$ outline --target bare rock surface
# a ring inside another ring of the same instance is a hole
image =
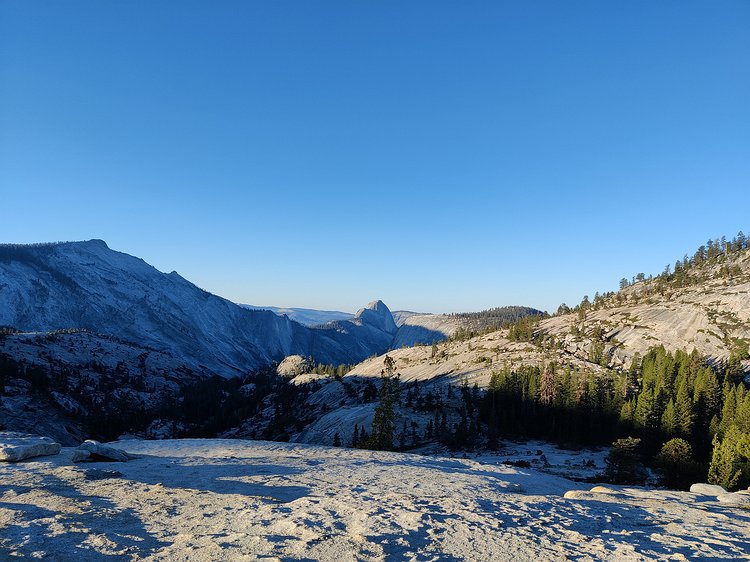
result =
[[[558,354],[559,352],[546,350],[527,342],[514,342],[508,339],[506,329],[475,337],[465,341],[440,343],[434,348],[428,345],[393,350],[387,353],[396,363],[395,367],[403,382],[436,380],[443,384],[476,383],[481,387],[486,387],[493,372],[505,366],[537,365],[554,359],[575,367],[587,367],[596,371],[602,369],[574,356]],[[357,365],[343,377],[379,377],[383,367],[384,355],[368,359]]]
[[[695,502],[695,494],[619,487],[616,494],[584,492],[575,482],[534,471],[472,460],[263,442],[197,439],[168,441],[125,441],[107,444],[142,456],[112,470],[71,465],[72,450],[18,465],[0,464],[0,559],[47,559],[62,562],[87,562],[104,560],[142,561],[291,560],[357,561],[404,560],[427,561],[625,560],[746,559],[750,554],[750,526],[746,510],[717,502]],[[571,489],[582,495],[580,500],[562,498]]]
[[[722,486],[704,483],[696,483],[690,486],[690,492],[692,493],[716,497],[723,494],[727,494],[727,490],[725,490]]]
[[[620,291],[601,308],[593,307],[582,316],[575,314],[559,315],[543,321],[540,326],[540,331],[555,338],[570,353],[586,359],[591,349],[591,334],[597,327],[604,331],[603,341],[610,356],[610,365],[616,367],[628,366],[635,354],[643,355],[651,346],[662,345],[669,351],[684,349],[689,352],[695,349],[703,356],[714,362],[724,362],[729,356],[736,341],[750,340],[750,251],[732,256],[731,261],[703,267],[700,272],[706,278],[699,283],[677,288],[669,287],[657,290],[656,280],[636,283]],[[736,271],[731,276],[721,273],[721,268],[732,267]]]
[[[12,462],[16,462],[35,457],[49,455],[55,455],[59,453],[61,449],[61,445],[46,437],[15,432],[0,432],[0,461]]]
[[[97,461],[102,462],[125,462],[136,457],[120,449],[102,444],[94,440],[86,440],[74,451],[73,462],[81,462],[86,461],[93,462]]]
[[[395,349],[405,346],[411,346],[419,344],[429,344],[442,341],[448,338],[460,328],[465,326],[466,322],[458,317],[440,314],[403,314],[397,321],[398,329],[391,347]]]
[[[313,361],[309,358],[298,355],[290,355],[280,362],[277,368],[277,373],[281,376],[292,378],[302,374],[308,373],[313,366]]]
[[[750,509],[750,494],[743,492],[736,492],[732,493],[728,493],[717,495],[717,500],[721,503],[745,508]]]

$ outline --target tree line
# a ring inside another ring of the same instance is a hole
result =
[[[730,278],[742,273],[741,267],[729,259],[750,248],[750,238],[740,231],[730,241],[724,236],[718,239],[710,239],[704,244],[698,247],[690,256],[686,254],[672,264],[667,264],[660,274],[646,276],[642,271],[630,278],[624,277],[619,280],[619,292],[612,291],[601,293],[597,292],[591,301],[588,295],[584,296],[580,303],[571,308],[563,302],[558,308],[555,314],[560,315],[575,312],[584,312],[592,308],[596,309],[613,304],[619,304],[624,298],[622,291],[633,285],[646,281],[651,282],[637,293],[640,298],[647,298],[651,295],[662,294],[671,289],[696,285],[704,282],[710,278]],[[711,271],[707,266],[720,266]]]
[[[587,444],[607,444],[631,437],[638,440],[637,453],[645,463],[657,468],[672,459],[669,472],[682,471],[689,478],[697,475],[730,489],[750,486],[750,393],[740,375],[730,370],[713,368],[696,352],[677,351],[674,355],[660,346],[651,349],[644,357],[634,357],[630,369],[622,373],[611,371],[596,373],[552,364],[545,366],[525,366],[514,369],[507,367],[493,375],[482,406],[482,420],[487,424],[490,443],[498,436],[538,438],[564,443]],[[633,441],[622,441],[616,455],[633,448]],[[738,356],[747,358],[747,348],[743,347]],[[690,483],[686,480],[678,483],[682,486]]]

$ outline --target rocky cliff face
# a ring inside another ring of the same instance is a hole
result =
[[[359,310],[352,321],[353,323],[364,326],[369,326],[392,336],[396,334],[397,328],[391,312],[385,304],[380,299],[369,303],[366,307]]]
[[[402,314],[397,317],[397,323],[399,327],[391,347],[395,349],[405,346],[409,347],[418,344],[429,344],[443,341],[449,337],[460,327],[471,327],[467,321],[459,317],[440,314]]]
[[[599,306],[593,306],[581,312],[557,316],[541,322],[540,333],[555,339],[565,352],[586,360],[604,354],[596,361],[612,367],[626,367],[636,354],[643,355],[651,346],[662,345],[669,351],[684,349],[688,351],[697,350],[699,354],[715,364],[726,362],[737,346],[750,341],[750,249],[716,260],[692,271],[692,281],[682,286],[656,279],[640,281],[602,300]]]
[[[173,402],[185,385],[207,378],[212,373],[202,369],[195,370],[183,361],[169,354],[111,337],[83,331],[65,331],[46,333],[13,333],[0,335],[0,425],[12,430],[46,435],[65,445],[74,445],[91,436],[83,428],[106,422],[115,434],[127,430],[132,423],[155,417],[155,413],[167,403]]]
[[[335,323],[322,328],[310,328],[266,310],[250,310],[200,289],[174,272],[165,274],[135,257],[109,249],[102,240],[29,246],[0,245],[0,325],[10,326],[22,331],[45,332],[62,329],[81,329],[113,336],[172,354],[196,368],[204,367],[224,376],[233,376],[294,354],[310,356],[323,363],[355,363],[373,354],[385,351],[393,340],[396,328],[389,310],[380,300],[362,310],[353,320]]]

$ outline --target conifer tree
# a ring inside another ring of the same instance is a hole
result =
[[[379,403],[375,410],[372,427],[372,434],[368,442],[368,448],[375,450],[392,450],[394,446],[395,416],[394,406],[398,395],[398,377],[394,376],[395,362],[390,356],[386,355],[384,361],[384,368],[381,374],[381,385],[379,395]]]
[[[361,439],[358,424],[355,424],[352,438],[352,442],[351,446],[354,448],[358,447],[360,443]]]
[[[746,487],[750,481],[750,434],[743,433],[735,427],[731,427],[720,441],[717,436],[713,443],[713,451],[708,474],[709,482],[720,485],[729,490]]]
[[[543,404],[548,405],[552,404],[556,394],[556,386],[555,375],[553,366],[548,366],[545,370],[540,380],[539,387],[540,400]]]
[[[677,394],[675,402],[675,412],[680,435],[684,437],[688,438],[692,435],[694,420],[694,416],[692,406],[692,402],[688,393],[687,382],[683,381],[680,385]]]
[[[626,484],[641,484],[645,478],[645,471],[640,463],[639,451],[641,440],[637,438],[629,437],[624,439],[619,439],[614,442],[606,461],[607,466],[605,471],[605,475],[608,480],[615,483]]]
[[[677,434],[678,430],[678,425],[674,401],[670,398],[662,416],[661,427],[664,434],[671,437]]]
[[[623,403],[620,412],[620,423],[627,427],[631,427],[634,425],[635,405],[635,400],[631,399]]]
[[[686,489],[697,479],[700,468],[698,464],[693,461],[693,455],[691,446],[688,442],[680,438],[675,438],[666,442],[662,447],[660,452],[655,459],[655,463],[657,470],[660,474],[662,484],[671,488]]]
[[[660,419],[656,414],[656,408],[654,392],[652,388],[644,388],[642,392],[638,395],[634,416],[635,426],[640,429],[651,429],[658,428],[658,424],[657,419],[660,423]]]

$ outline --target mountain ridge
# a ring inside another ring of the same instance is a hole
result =
[[[270,311],[246,309],[196,286],[175,272],[165,274],[139,258],[110,249],[103,240],[27,245],[0,245],[0,324],[28,331],[46,331],[76,328],[112,335],[166,350],[187,359],[196,366],[204,365],[225,377],[280,360],[291,354],[309,355],[324,363],[352,363],[387,349],[386,338],[378,332],[388,321],[371,315],[348,327],[346,336],[333,329],[311,329]]]

